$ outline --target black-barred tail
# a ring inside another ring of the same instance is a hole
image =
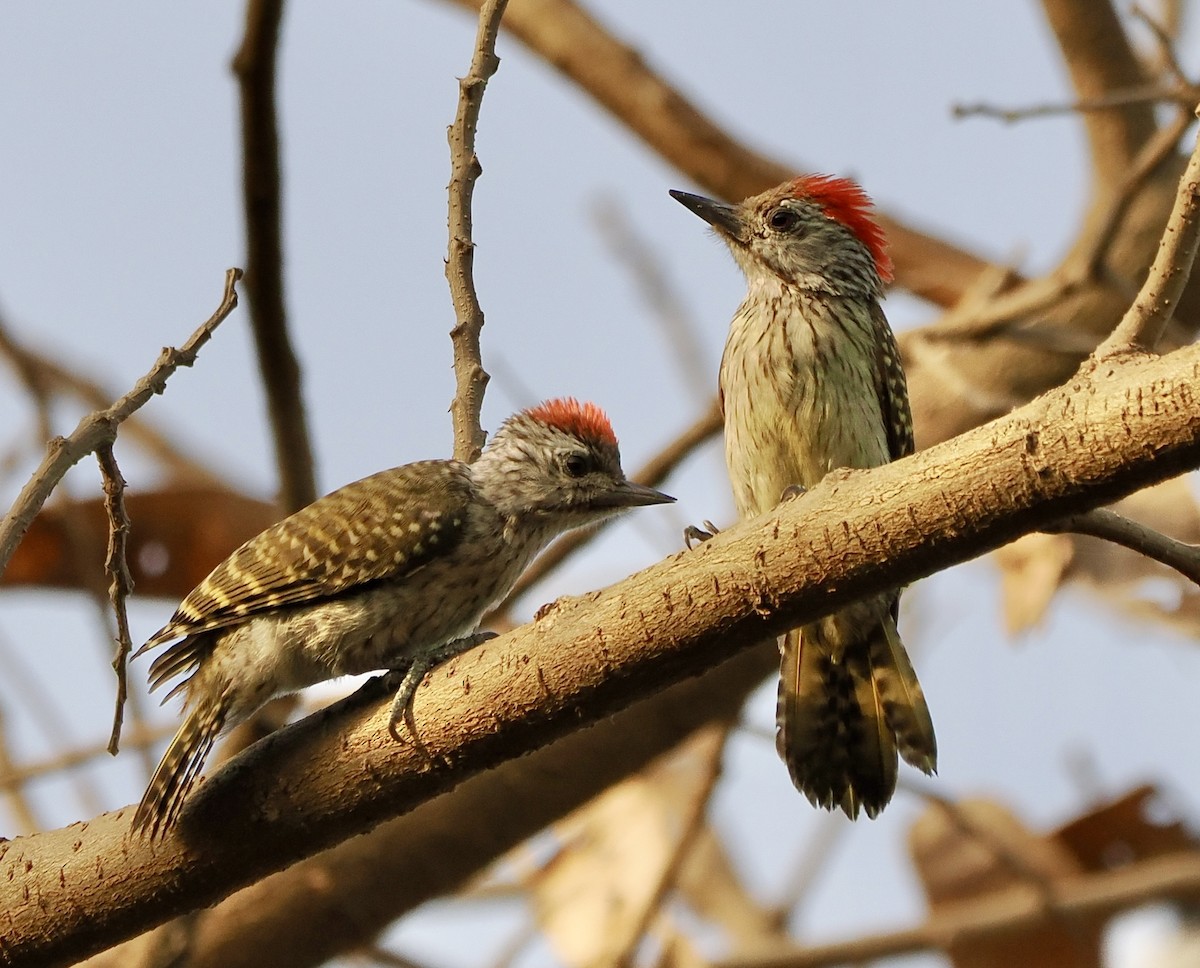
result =
[[[217,737],[224,727],[228,711],[228,700],[223,694],[218,701],[199,704],[190,710],[159,763],[136,810],[131,827],[155,840],[166,834],[174,825],[185,800],[195,783]]]
[[[783,641],[777,712],[777,748],[797,788],[816,806],[831,810],[839,807],[853,820],[861,810],[873,819],[890,801],[896,787],[898,756],[929,775],[936,769],[936,745],[931,718],[915,673],[889,615],[865,641],[843,646],[838,656],[822,639],[819,624],[788,632]]]

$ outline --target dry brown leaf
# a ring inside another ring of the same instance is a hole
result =
[[[952,806],[933,802],[912,827],[909,837],[910,851],[933,914],[945,913],[959,903],[1023,884],[1045,889],[1057,880],[1078,874],[1082,868],[1070,851],[1053,837],[1043,837],[1029,831],[1003,805],[983,800],[971,800]],[[949,945],[947,952],[956,968],[1089,968],[1099,964],[1102,923],[1062,922],[1045,924],[1010,936],[996,936]]]
[[[779,926],[772,912],[750,895],[734,869],[722,842],[711,828],[706,827],[699,833],[680,874],[678,889],[704,922],[721,928],[734,951],[748,950],[760,944],[780,937]]]
[[[996,551],[993,557],[1000,569],[1002,608],[1006,629],[1010,635],[1020,634],[1039,624],[1070,569],[1074,555],[1074,536],[1053,534],[1031,533]]]
[[[654,968],[708,968],[712,963],[711,958],[707,957],[699,950],[694,942],[680,927],[674,918],[667,915],[658,919],[655,925],[656,940],[660,946],[658,955],[653,964]]]
[[[528,885],[538,923],[561,961],[574,968],[608,965],[635,946],[647,921],[647,910],[659,894],[665,876],[674,865],[680,838],[687,835],[700,798],[706,801],[712,780],[711,765],[724,743],[724,729],[712,728],[700,731],[670,756],[614,787],[554,827],[563,845],[554,858],[530,878]]]
[[[1150,809],[1154,801],[1161,799],[1161,794],[1156,786],[1148,784],[1139,787],[1078,817],[1055,832],[1052,837],[1070,852],[1085,870],[1094,871],[1110,868],[1118,864],[1136,861],[1180,851],[1193,851],[1200,843],[1178,819],[1155,823]]]
[[[133,525],[129,540],[129,563],[137,594],[181,598],[204,578],[210,570],[240,544],[280,518],[276,506],[217,486],[201,485],[177,486],[151,492],[126,491],[125,503]],[[86,589],[92,581],[107,583],[103,571],[108,524],[101,499],[81,501],[60,501],[42,511],[34,520],[0,580],[4,585]]]
[[[1190,636],[1200,635],[1200,590],[1177,572],[1139,553],[1098,538],[1083,535],[1033,533],[997,551],[993,556],[1001,572],[1002,607],[1008,632],[1016,636],[1040,623],[1056,593],[1066,584],[1101,595],[1105,603],[1135,618],[1159,622]],[[1112,506],[1113,510],[1181,541],[1200,544],[1200,512],[1190,475],[1184,475],[1143,490]],[[1151,593],[1148,581],[1157,583],[1157,594]]]

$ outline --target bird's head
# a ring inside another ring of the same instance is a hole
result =
[[[785,285],[843,295],[882,295],[883,286],[894,278],[883,230],[876,221],[869,196],[854,182],[842,177],[805,174],[734,206],[685,192],[671,191],[672,197],[710,224],[729,246],[752,288],[758,282],[782,281]]]
[[[594,523],[633,507],[674,502],[674,498],[628,480],[622,470],[617,439],[606,415],[597,405],[561,397],[513,415],[502,424],[473,467],[475,480],[493,502],[506,513],[523,516],[535,515],[546,519],[557,531]]]

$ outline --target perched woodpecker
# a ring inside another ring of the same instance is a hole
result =
[[[748,293],[733,318],[720,369],[727,465],[738,511],[745,518],[773,508],[786,494],[813,486],[834,467],[871,468],[912,453],[913,436],[907,388],[894,337],[879,303],[893,272],[883,231],[874,219],[870,200],[858,185],[844,178],[809,174],[732,206],[675,190],[672,196],[711,225],[727,244],[746,278]],[[896,628],[899,590],[872,597],[787,634],[781,645],[781,674],[777,710],[777,747],[797,788],[816,806],[875,817],[892,798],[897,778],[897,754],[928,775],[936,770],[936,740],[924,696]]]
[[[598,522],[631,507],[671,502],[671,497],[627,480],[621,468],[617,440],[605,413],[594,405],[567,398],[549,401],[508,418],[475,462],[429,460],[383,471],[336,490],[271,527],[238,548],[184,599],[171,620],[136,653],[179,639],[152,662],[149,672],[152,690],[179,674],[188,676],[168,693],[185,692],[185,719],[160,762],[137,809],[132,826],[154,838],[171,828],[218,734],[244,721],[271,698],[338,676],[382,669],[405,670],[391,710],[393,735],[405,717],[416,688],[430,668],[480,641],[473,633],[484,612],[508,593],[534,556],[561,532]]]

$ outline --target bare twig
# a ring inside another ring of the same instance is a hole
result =
[[[109,754],[117,756],[127,690],[126,665],[132,646],[126,603],[134,585],[126,557],[130,522],[124,503],[125,482],[116,461],[111,443],[106,443],[97,448],[96,453],[103,481],[104,502],[109,524],[109,538],[104,570],[110,579],[109,592],[116,621],[117,637],[117,652],[111,664],[118,680],[113,723],[108,748]]]
[[[948,948],[973,941],[1014,935],[1061,919],[1069,922],[1094,921],[1133,906],[1154,901],[1193,896],[1200,887],[1200,854],[1178,853],[1116,869],[1062,879],[1054,885],[1054,901],[1048,908],[1038,887],[1020,886],[998,891],[975,900],[958,902],[916,927],[817,946],[804,947],[789,945],[772,952],[719,962],[720,968],[808,968],[865,963],[882,958]]]
[[[276,60],[283,0],[248,0],[243,41],[231,65],[240,89],[244,203],[247,233],[246,290],[259,365],[262,374],[280,479],[280,501],[285,511],[295,511],[316,499],[313,455],[302,392],[300,368],[291,344],[283,292],[280,165],[275,92]]]
[[[722,418],[719,402],[714,399],[709,410],[634,474],[631,478],[638,483],[657,487],[681,463],[699,447],[719,433],[722,426]],[[490,624],[510,609],[515,601],[556,569],[567,559],[592,542],[609,524],[605,523],[598,527],[569,533],[555,542],[527,569],[506,598],[483,620]]]
[[[1074,532],[1103,539],[1140,553],[1175,570],[1195,584],[1200,585],[1200,546],[1179,541],[1106,508],[1099,508],[1087,513],[1069,516],[1051,528],[1043,529],[1050,533]]]
[[[33,832],[43,828],[30,801],[20,783],[0,784],[0,789],[9,803],[17,821],[27,832]],[[12,774],[14,770],[9,748],[7,731],[3,712],[0,709],[0,778]]]
[[[706,193],[734,201],[770,188],[806,168],[803,163],[770,159],[749,149],[700,110],[680,89],[658,74],[640,49],[622,40],[573,0],[541,0],[512,4],[503,26],[549,65],[576,84],[669,163],[696,182]],[[879,218],[888,237],[899,284],[920,296],[942,306],[951,306],[987,263],[971,253],[882,213]],[[448,0],[458,6],[479,10],[482,0]]]
[[[51,393],[68,393],[78,398],[92,410],[106,407],[115,394],[83,374],[69,369],[63,363],[18,342],[4,319],[0,317],[0,354],[10,362],[31,394],[39,403],[40,441],[48,440],[53,434],[41,412],[41,400],[48,402]],[[196,480],[217,482],[219,478],[211,469],[195,459],[146,422],[135,416],[125,422],[122,432],[126,441],[133,440],[164,465],[169,472]]]
[[[935,324],[920,330],[922,338],[933,340],[984,340],[1000,336],[1008,338],[1027,338],[1032,327],[1043,325],[1038,313],[1100,276],[1112,277],[1101,269],[1133,200],[1156,169],[1172,154],[1191,121],[1190,113],[1181,112],[1174,121],[1162,129],[1146,144],[1114,193],[1103,216],[1097,220],[1086,238],[1081,238],[1069,258],[1048,275],[1026,281],[989,299],[972,299],[948,313]],[[1090,348],[1077,350],[1081,356]]]
[[[107,744],[95,744],[70,750],[47,759],[27,764],[12,764],[0,769],[0,790],[21,786],[31,781],[73,769],[108,753]],[[174,734],[177,728],[175,724],[159,727],[139,727],[135,724],[125,737],[125,749],[147,749],[155,746]]]
[[[96,411],[83,418],[69,437],[56,437],[49,441],[45,457],[0,524],[0,573],[4,569],[29,525],[68,469],[88,454],[114,441],[120,424],[149,400],[152,395],[163,392],[167,380],[180,366],[192,366],[198,353],[217,327],[237,305],[236,284],[242,277],[241,269],[234,268],[227,271],[222,301],[213,315],[198,328],[181,348],[165,348],[152,368],[130,390],[107,409]]]
[[[479,454],[486,438],[480,424],[483,396],[489,377],[482,365],[480,339],[484,318],[474,284],[471,204],[475,184],[482,170],[475,152],[475,138],[483,94],[488,81],[498,68],[499,60],[495,53],[495,43],[507,0],[486,0],[481,7],[475,46],[468,74],[459,80],[460,94],[455,119],[448,131],[451,160],[451,176],[448,188],[449,228],[448,252],[445,271],[455,311],[456,322],[451,332],[456,380],[456,392],[451,408],[454,431],[454,455],[458,460],[473,461]]]
[[[1163,71],[1182,84],[1187,84],[1187,76],[1176,54],[1175,47],[1181,23],[1180,11],[1177,4],[1164,4],[1161,11],[1162,19],[1156,18],[1136,3],[1130,9],[1131,16],[1141,21],[1152,33],[1156,46],[1156,63],[1150,66],[1153,72]],[[1191,103],[1195,103],[1200,97],[1192,97]]]
[[[1136,299],[1115,329],[1096,351],[1097,358],[1125,351],[1154,352],[1172,316],[1189,278],[1200,238],[1200,134],[1181,179],[1173,207],[1148,276]]]
[[[1113,3],[1093,0],[1041,0],[1042,10],[1057,42],[1068,71],[1076,98],[1085,102],[1136,86],[1144,80],[1141,67]],[[1128,103],[1111,110],[1086,112],[1081,116],[1088,139],[1091,165],[1096,185],[1109,189],[1121,183],[1127,170],[1156,129],[1153,105],[1146,103]]]
[[[74,740],[69,724],[70,720],[61,707],[62,691],[54,688],[55,683],[45,683],[42,676],[29,666],[25,648],[7,648],[4,653],[4,682],[11,695],[17,697],[30,722],[47,749],[68,749]],[[85,771],[72,776],[74,791],[85,814],[104,809],[105,798],[101,796],[94,779]],[[13,766],[18,773],[21,768]]]
[[[950,109],[954,118],[961,119],[975,117],[992,118],[1009,124],[1036,118],[1110,110],[1131,105],[1144,104],[1173,103],[1189,106],[1200,100],[1200,86],[1187,83],[1168,85],[1154,83],[1141,85],[1116,91],[1094,98],[1063,103],[1049,103],[1016,108],[1006,108],[984,103],[956,104]]]
[[[817,830],[808,839],[808,847],[788,877],[786,885],[781,892],[779,901],[768,911],[771,925],[781,933],[798,907],[811,893],[819,878],[828,868],[829,860],[846,835],[852,828],[851,822],[842,813],[819,813],[815,821]],[[774,747],[774,736],[770,735],[770,744]]]

